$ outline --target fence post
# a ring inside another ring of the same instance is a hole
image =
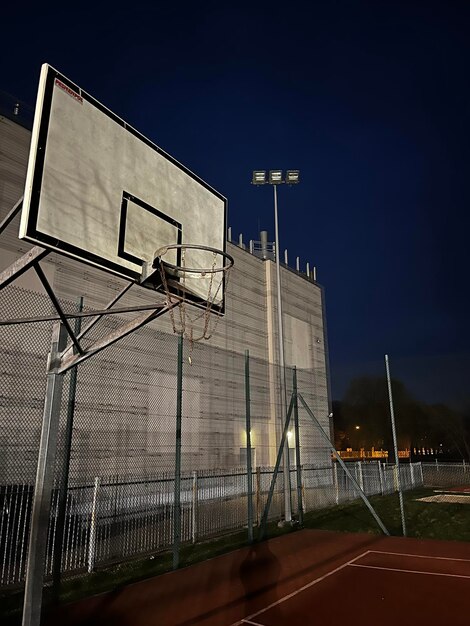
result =
[[[306,494],[304,477],[303,466],[301,466],[301,480],[302,478],[301,486],[302,496],[303,510],[306,511],[307,509]]]
[[[399,465],[397,462],[394,467],[394,490],[397,491],[399,490],[399,483],[400,485],[399,479],[400,481],[399,472]]]
[[[440,472],[439,471],[438,459],[436,457],[435,461],[436,467],[436,473]]]
[[[357,481],[362,491],[364,491],[364,486],[363,477],[362,466],[361,461],[357,461],[359,462],[356,462],[356,473]]]
[[[333,460],[333,475],[335,490],[335,500],[337,506],[339,503],[339,492],[338,477],[337,464],[335,460]]]
[[[381,495],[384,495],[384,485],[383,472],[381,462],[380,460],[377,461],[378,467],[379,480]]]
[[[261,527],[258,538],[260,541],[264,540],[266,533],[266,529],[270,508],[272,501],[276,480],[278,476],[280,464],[284,453],[286,449],[285,446],[287,443],[287,434],[293,408],[294,398],[292,394],[280,443],[278,450],[276,462],[273,472],[266,502],[263,512],[261,523]]]
[[[197,530],[198,532],[197,524],[198,492],[198,480],[197,471],[193,471],[192,476],[193,477],[192,482],[192,544],[196,543],[197,537]]]
[[[246,409],[246,438],[247,442],[246,449],[247,490],[247,504],[248,542],[253,543],[253,497],[252,474],[251,432],[251,420],[250,397],[250,382],[249,359],[249,351],[245,350],[245,387]]]
[[[181,510],[180,501],[181,495],[180,491],[181,481],[181,440],[182,418],[182,391],[183,369],[183,336],[181,333],[178,337],[177,385],[176,429],[175,454],[174,498],[174,515],[173,538],[173,569],[177,569],[179,565],[179,555],[181,535]]]
[[[257,465],[256,470],[256,514],[257,526],[261,525],[260,524],[261,514],[261,467]]]
[[[302,478],[302,474],[300,454],[300,442],[299,419],[298,411],[297,388],[297,377],[296,366],[293,369],[293,382],[294,404],[294,418],[295,438],[296,460],[297,495],[298,515],[298,520],[301,526],[303,523],[303,509]]]
[[[90,574],[94,569],[95,562],[96,544],[97,515],[98,503],[98,496],[100,485],[100,478],[95,476],[92,508],[91,513],[89,542],[87,560],[87,570]]]
[[[410,474],[411,484],[411,488],[414,489],[415,485],[414,468],[412,463],[410,463]]]

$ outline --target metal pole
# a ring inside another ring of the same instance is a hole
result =
[[[246,406],[246,433],[247,443],[246,448],[247,488],[247,493],[248,537],[249,544],[253,542],[253,497],[252,474],[252,461],[251,438],[251,421],[250,398],[250,381],[249,358],[249,351],[245,350],[245,384]]]
[[[274,183],[273,187],[274,191],[275,234],[276,262],[277,294],[279,349],[280,382],[281,390],[281,415],[287,412],[287,393],[285,369],[284,348],[283,323],[282,314],[281,280],[280,269],[280,255],[278,217],[277,187]],[[288,442],[286,439],[284,447],[283,469],[284,473],[284,496],[285,522],[291,522],[292,517],[291,496],[289,453]],[[281,423],[284,421],[281,416]]]
[[[293,376],[294,414],[295,441],[296,457],[296,468],[297,490],[298,516],[298,520],[301,525],[303,524],[303,509],[302,486],[302,473],[300,453],[300,443],[299,420],[298,410],[297,387],[297,375],[296,366],[293,369]]]
[[[367,497],[354,477],[348,469],[333,445],[327,433],[325,432],[320,423],[309,407],[300,393],[297,393],[297,396],[300,400],[306,411],[316,426],[320,434],[327,444],[331,451],[335,456],[342,469],[354,487],[374,518],[376,522],[384,534],[388,536],[389,533],[382,521],[370,503]]]
[[[396,465],[397,485],[399,496],[399,501],[403,536],[406,536],[406,522],[405,517],[403,497],[399,467],[399,462],[396,432],[393,399],[388,356],[386,353],[385,358],[385,362],[387,382],[389,399],[392,433],[394,449],[395,461]]]
[[[65,429],[62,474],[59,487],[57,514],[57,529],[54,547],[53,570],[53,601],[58,603],[60,587],[61,567],[66,514],[68,482],[69,478],[71,447],[72,441],[74,416],[76,399],[77,367],[71,369],[69,385],[69,394],[67,410],[67,419]],[[76,335],[80,334],[82,318],[75,318],[74,331]],[[83,309],[83,297],[79,297],[78,308],[80,313]]]
[[[0,235],[22,209],[23,203],[23,197],[21,197],[15,204],[9,212],[5,217],[0,223]]]
[[[98,506],[98,497],[100,486],[100,478],[95,476],[94,487],[91,516],[90,519],[90,529],[88,550],[87,563],[87,569],[88,573],[93,572],[95,563],[96,541],[97,522]]]
[[[181,516],[180,497],[181,475],[181,440],[182,418],[182,391],[183,369],[183,334],[178,335],[178,353],[177,376],[177,400],[176,423],[175,460],[174,495],[174,516],[173,539],[173,569],[179,568],[179,555],[181,535]]]
[[[335,502],[338,506],[339,502],[339,488],[338,479],[337,464],[335,460],[333,460],[333,477],[335,489]]]
[[[41,619],[42,600],[48,528],[50,516],[51,499],[54,476],[57,440],[59,427],[61,402],[63,383],[63,375],[57,373],[57,369],[60,365],[60,353],[65,349],[67,334],[64,327],[61,323],[56,323],[53,328],[51,349],[48,360],[46,393],[34,494],[26,571],[25,593],[24,598],[22,626],[39,626]]]
[[[198,518],[197,514],[198,502],[198,477],[196,469],[193,473],[192,498],[192,544],[196,543],[198,530],[197,525]]]
[[[260,525],[259,539],[260,541],[264,539],[266,534],[266,529],[269,512],[274,492],[274,489],[277,478],[285,444],[287,439],[287,433],[289,425],[294,402],[294,398],[292,395],[283,430],[280,445],[278,451],[277,458],[272,477],[269,490]]]

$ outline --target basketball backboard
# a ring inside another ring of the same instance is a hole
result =
[[[140,283],[146,264],[153,261],[156,250],[170,244],[195,244],[226,251],[226,199],[206,183],[75,84],[46,63],[41,72],[32,137],[19,237]],[[188,277],[189,299],[196,303],[205,302],[209,277]],[[191,249],[187,251],[186,265],[193,267],[212,267],[213,255],[207,251]],[[219,313],[224,311],[223,271],[211,279],[222,282],[213,306]],[[167,261],[178,265],[178,248],[170,251]]]

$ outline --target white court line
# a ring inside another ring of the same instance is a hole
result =
[[[307,589],[313,586],[350,565],[356,561],[367,555],[371,551],[366,551],[353,559],[332,570],[324,575],[314,580],[293,592],[274,602],[262,609],[248,616],[243,619],[232,624],[231,626],[239,626],[244,623],[253,624],[256,626],[261,626],[263,625],[258,625],[254,622],[250,621],[251,620],[259,615],[280,604],[286,601]]]
[[[260,623],[251,621],[245,619],[240,623],[244,624],[248,624],[254,626],[266,626],[261,624]]]
[[[416,558],[423,558],[440,560],[461,561],[466,562],[470,562],[470,559],[466,559],[447,557],[443,557],[423,555],[404,553],[384,551],[374,550],[369,550],[370,553],[382,554],[402,556],[406,556]]]
[[[354,567],[379,570],[418,574],[438,576],[453,577],[459,578],[470,579],[470,575],[462,575],[441,573],[413,570],[394,568],[376,566],[355,564],[347,564],[351,567]]]

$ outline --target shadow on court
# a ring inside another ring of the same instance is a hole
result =
[[[278,601],[277,587],[280,576],[281,568],[278,560],[270,549],[269,542],[265,541],[260,543],[254,543],[249,549],[238,570],[235,574],[243,586],[245,593],[245,607],[244,616],[246,617],[254,612],[253,608],[256,604],[256,597],[262,594],[263,598],[262,608],[275,603]],[[272,617],[281,617],[281,612],[279,606],[275,605],[271,610]]]

